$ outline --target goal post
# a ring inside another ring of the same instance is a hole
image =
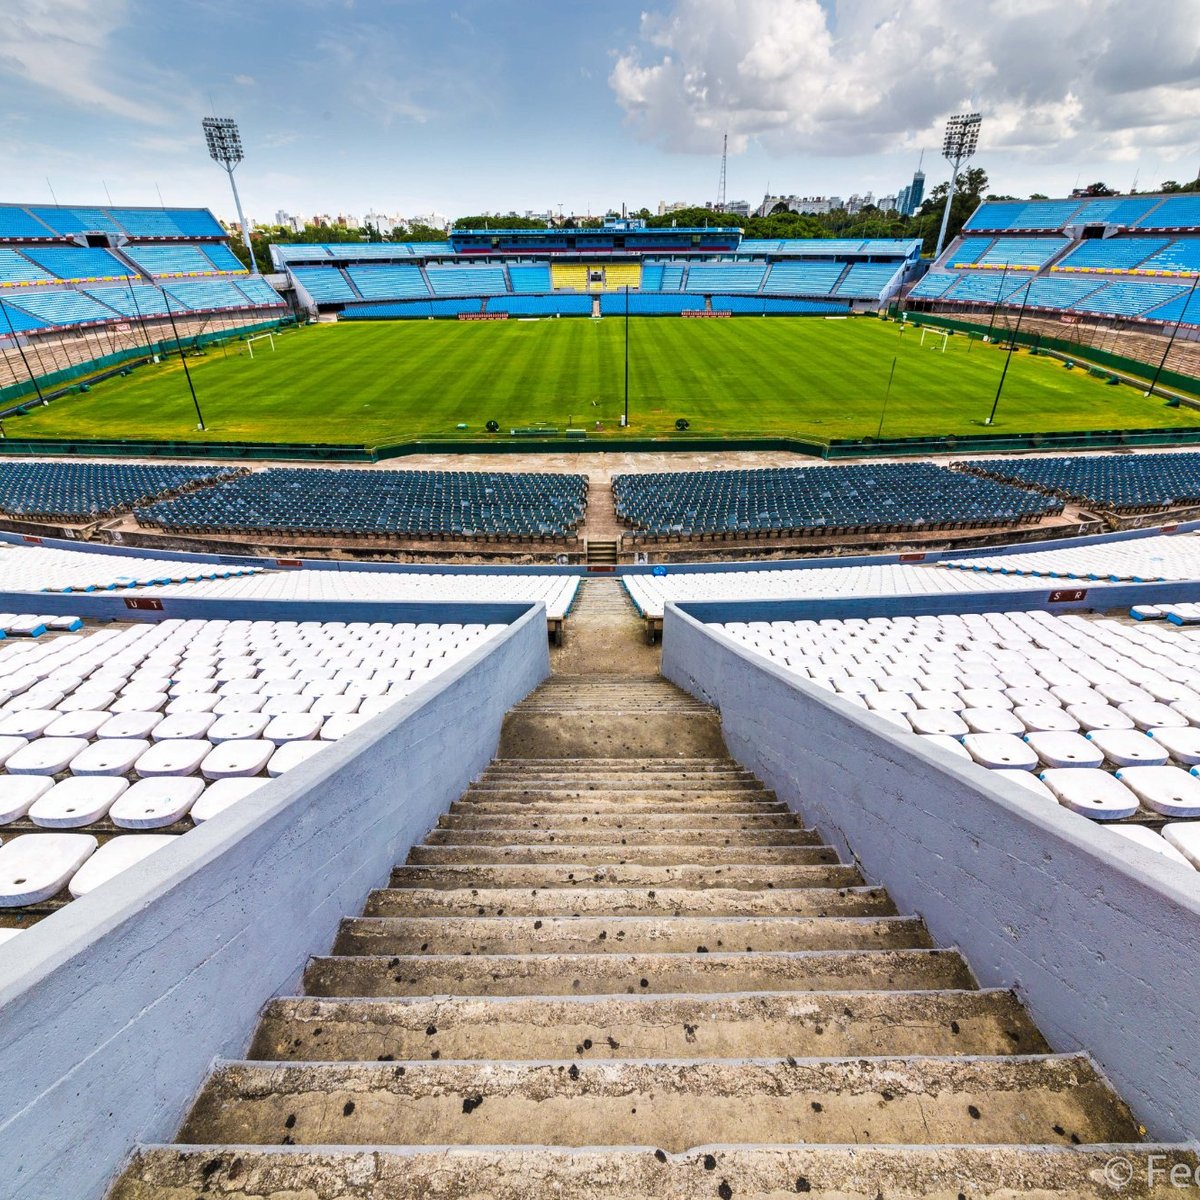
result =
[[[248,337],[245,342],[250,358],[254,359],[254,347],[253,343],[265,340],[269,342],[271,351],[275,352],[275,341],[273,333],[268,332],[263,334]]]
[[[948,341],[948,331],[923,326],[921,330],[920,346],[924,347],[927,334],[932,335],[935,341],[931,348],[936,350],[939,349],[944,355]],[[940,346],[935,340],[940,337]]]

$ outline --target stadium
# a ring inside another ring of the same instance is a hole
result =
[[[1200,1189],[1200,976],[1200,191],[1090,195],[980,201],[931,255],[921,236],[754,237],[720,208],[711,224],[658,225],[624,214],[579,227],[447,227],[444,240],[271,241],[264,270],[208,206],[0,203],[0,1043],[0,1195],[18,1200],[411,1200],[750,1197],[1162,1198]]]

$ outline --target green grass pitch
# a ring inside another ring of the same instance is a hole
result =
[[[624,321],[614,317],[507,322],[379,322],[307,327],[278,336],[275,353],[261,340],[252,361],[240,342],[188,361],[208,430],[199,435],[179,361],[145,367],[5,422],[7,437],[134,438],[377,444],[423,438],[483,437],[486,421],[494,418],[503,429],[537,424],[588,429],[589,439],[618,435],[624,385]],[[630,433],[637,436],[673,435],[676,418],[687,417],[691,436],[787,435],[814,440],[876,436],[892,437],[983,432],[1005,361],[1002,349],[952,335],[943,354],[941,339],[879,319],[739,318],[729,320],[633,319],[630,323]],[[1200,411],[1166,406],[1131,386],[1114,387],[1050,358],[1020,351],[1012,359],[992,432],[1037,432],[1200,425]],[[896,372],[883,410],[894,358]]]

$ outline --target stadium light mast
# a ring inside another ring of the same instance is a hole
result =
[[[977,147],[982,115],[976,112],[958,115],[949,119],[946,126],[942,150],[943,156],[952,164],[952,172],[934,257],[935,262],[943,251],[953,199],[955,195],[958,177],[962,167],[973,155]]]
[[[207,117],[201,120],[210,157],[227,171],[230,182],[243,240],[249,257],[249,266],[252,274],[260,274],[253,251],[249,231],[244,217],[234,176],[234,170],[243,159],[243,149],[237,122],[232,118]]]

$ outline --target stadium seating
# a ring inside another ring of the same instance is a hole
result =
[[[1054,230],[1065,226],[1082,206],[1082,201],[1075,199],[1062,200],[1032,201],[989,201],[981,205],[964,226],[966,232],[986,230]]]
[[[678,294],[634,293],[628,294],[628,311],[635,315],[677,315],[684,311],[702,310],[705,306],[705,296],[697,294]],[[600,296],[602,315],[622,315],[626,309],[626,295],[622,293],[605,293]]]
[[[994,239],[990,237],[964,237],[958,246],[952,249],[947,257],[946,266],[961,267],[974,265],[990,247]]]
[[[50,323],[46,320],[34,317],[30,314],[22,311],[7,304],[0,304],[0,331],[7,334],[11,328],[16,333],[44,328]]]
[[[1152,283],[1141,281],[1123,281],[1109,283],[1106,287],[1090,294],[1075,306],[1080,311],[1116,316],[1136,316],[1176,298],[1186,295],[1186,288],[1179,285]]]
[[[127,266],[120,262],[107,250],[82,247],[45,246],[29,246],[23,251],[27,257],[52,274],[69,281],[86,281],[124,277],[133,273]]]
[[[1019,523],[1061,510],[1061,504],[1009,486],[975,487],[983,481],[924,463],[859,466],[658,473],[613,476],[613,492],[616,515],[640,537],[673,537],[715,534],[739,536],[758,533],[807,530],[882,531],[912,528],[948,528]]]
[[[551,282],[553,288],[580,291],[587,290],[588,286],[589,268],[583,264],[555,262],[551,264]]]
[[[823,262],[783,261],[772,265],[762,291],[777,294],[790,294],[819,296],[830,295],[845,269],[843,263]]]
[[[983,267],[1007,267],[1011,269],[1035,269],[1041,267],[1068,244],[1064,239],[1047,237],[1019,238],[1000,237],[995,240],[987,251],[977,260],[976,265]]]
[[[756,292],[761,288],[767,267],[762,263],[696,263],[691,266],[689,272],[689,287],[692,291],[709,293],[714,291],[727,292]]]
[[[760,295],[712,295],[711,302],[714,310],[731,312],[737,314],[764,314],[787,315],[812,314],[841,314],[849,311],[849,304],[841,301]]]
[[[1170,323],[1181,322],[1187,324],[1200,325],[1200,293],[1192,294],[1184,293],[1166,303],[1149,310],[1143,315],[1148,319]]]
[[[123,284],[86,287],[82,289],[84,293],[123,317],[138,319],[166,314],[168,310],[167,302],[159,288],[143,284],[133,284],[132,279]]]
[[[259,788],[410,695],[505,628],[483,625],[171,620],[17,644],[0,643],[0,693],[10,698],[0,709],[0,790],[0,907],[15,907],[84,895],[233,805],[251,803]]]
[[[1140,265],[1139,270],[1146,272],[1162,272],[1189,275],[1200,273],[1200,237],[1178,238]]]
[[[488,298],[487,312],[507,312],[517,316],[587,316],[592,314],[592,300],[590,296],[564,294],[560,295],[514,295]]]
[[[1137,229],[1191,229],[1200,228],[1200,193],[1187,193],[1167,197],[1156,207],[1136,222]]]
[[[217,269],[201,249],[193,245],[146,245],[127,245],[123,251],[127,257],[150,276],[194,275],[210,275],[216,273]],[[243,269],[235,258],[236,267],[223,269]]]
[[[508,290],[503,267],[430,265],[426,271],[430,287],[435,296],[483,296],[506,293]]]
[[[158,587],[168,584],[232,578],[256,574],[265,569],[257,566],[237,566],[182,559],[168,559],[33,546],[16,546],[0,543],[0,590],[14,592],[91,593],[145,587]]]
[[[246,268],[228,246],[222,243],[210,243],[201,247],[205,256],[219,272],[245,272]]]
[[[1168,244],[1167,240],[1136,237],[1115,237],[1106,239],[1094,239],[1084,242],[1053,267],[1054,271],[1126,271],[1138,266]]]
[[[253,473],[180,498],[138,510],[139,523],[171,531],[225,531],[366,536],[402,534],[455,537],[560,538],[570,535],[582,520],[587,486],[586,476],[525,473],[410,471],[369,471],[279,468]]]
[[[0,511],[13,515],[50,519],[73,520],[112,515],[157,498],[234,476],[241,469],[230,467],[23,460],[0,462]]]
[[[1122,227],[1133,226],[1159,204],[1160,196],[1142,196],[1094,198],[1083,205],[1071,218],[1071,225],[1078,226],[1100,224]]]
[[[21,284],[54,282],[56,277],[13,248],[0,248],[0,285],[4,287]]]
[[[682,290],[687,269],[684,265],[676,264],[663,264],[661,287],[662,292],[677,292]]]
[[[1010,299],[1025,286],[1027,281],[1018,276],[997,272],[980,273],[968,272],[960,275],[956,283],[942,297],[961,302],[980,303],[994,305],[1001,297]]]
[[[1160,535],[1078,546],[1069,543],[1057,548],[1028,551],[1016,549],[969,558],[940,560],[939,566],[949,569],[1005,575],[1088,580],[1130,581],[1189,580],[1200,579],[1200,539],[1193,535]]]
[[[169,296],[172,302],[185,309],[197,311],[231,308],[246,307],[247,298],[232,281],[214,279],[210,280],[171,280],[165,284],[163,289]]]
[[[0,238],[9,239],[48,239],[54,236],[54,231],[47,225],[35,217],[24,208],[12,205],[0,205]]]
[[[1179,453],[1109,454],[978,460],[957,464],[970,471],[993,478],[1038,488],[1063,498],[1125,512],[1133,512],[1172,506],[1200,503],[1200,453]]]
[[[346,268],[346,273],[364,299],[379,299],[428,297],[430,292],[419,267],[414,264],[379,265],[353,266]],[[317,271],[309,271],[304,274],[305,281],[316,276]]]
[[[45,206],[31,206],[28,211],[57,234],[68,235],[83,233],[96,233],[119,234],[124,232],[108,211],[98,208],[84,208]]]
[[[894,263],[856,263],[851,266],[834,290],[834,295],[841,297],[853,297],[869,299],[881,299],[898,276],[901,264]]]
[[[90,296],[78,291],[45,290],[34,292],[22,292],[11,297],[9,303],[19,307],[36,320],[33,327],[57,326],[111,320],[116,314]]]
[[[1075,307],[1085,298],[1102,286],[1101,280],[1070,278],[1059,276],[1042,276],[1033,280],[1029,286],[1027,302],[1029,306],[1054,309],[1063,309]]]
[[[315,303],[332,303],[353,302],[361,298],[351,286],[341,271],[327,268],[297,268],[292,271],[294,278],[308,293]]]
[[[257,307],[282,305],[283,301],[279,295],[267,281],[259,276],[247,276],[235,280],[235,285],[249,303]]]
[[[642,282],[641,265],[639,261],[632,261],[620,262],[615,261],[604,264],[604,287],[608,290],[619,290],[626,287],[639,288]]]
[[[549,264],[538,264],[518,265],[514,264],[509,267],[509,275],[514,293],[537,294],[545,294],[551,290],[550,269]]]
[[[979,766],[1037,773],[1043,786],[1029,786],[1030,803],[1062,805],[1085,817],[1102,821],[1200,817],[1200,791],[1187,774],[1196,761],[1199,731],[1190,725],[1192,695],[1184,684],[1200,665],[1200,655],[1180,635],[1103,620],[1034,612],[976,614],[723,625],[721,631],[813,685],[878,714],[929,745],[945,745],[945,737],[955,738]],[[1139,827],[1141,837],[1159,836]]]
[[[955,273],[936,271],[929,271],[921,279],[909,294],[912,298],[921,299],[934,299],[942,296],[959,280],[960,275]]]

